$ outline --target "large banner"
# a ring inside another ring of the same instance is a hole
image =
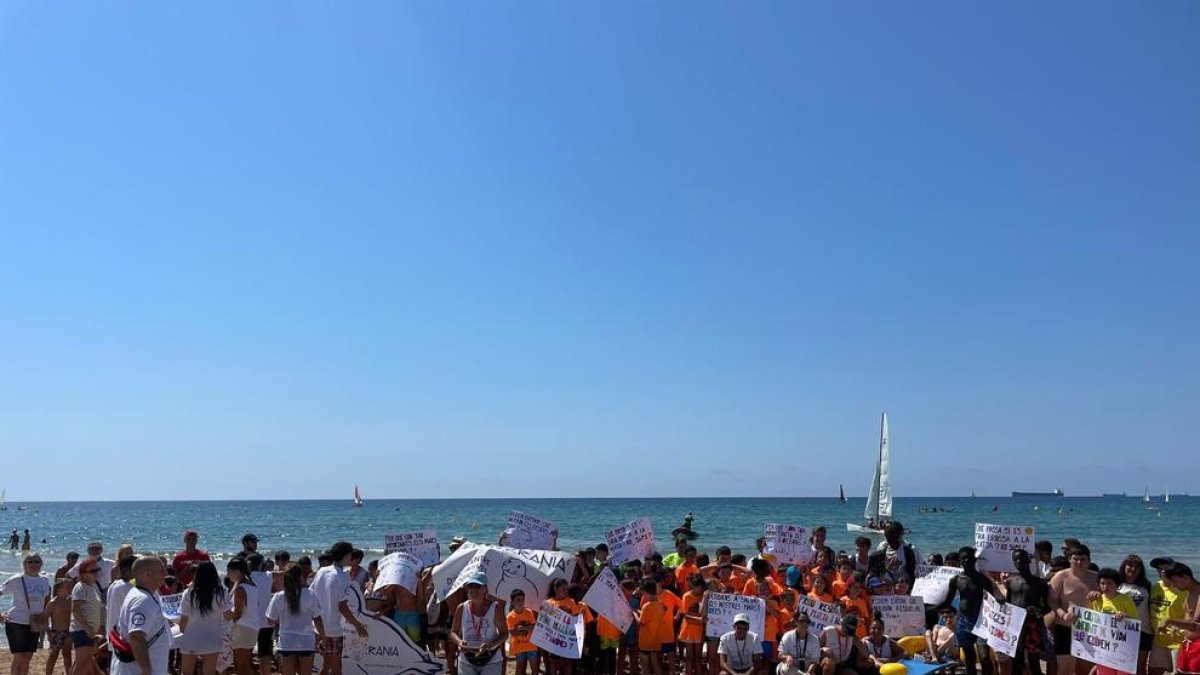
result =
[[[1014,526],[977,523],[975,527],[975,547],[977,551],[977,564],[980,570],[1016,573],[1012,561],[1012,550],[1023,549],[1033,555],[1034,543],[1034,528],[1030,526]]]
[[[575,659],[581,658],[584,644],[585,625],[582,616],[569,614],[552,603],[544,602],[539,608],[536,623],[529,639],[533,644],[557,656]]]
[[[634,620],[633,611],[612,569],[606,566],[594,580],[583,598],[583,603],[613,624],[621,633],[625,633]]]
[[[809,540],[809,533],[806,528],[786,524],[768,523],[765,527],[764,536],[766,544],[765,552],[775,556],[776,560],[781,564],[804,565],[808,563],[811,557],[811,548]]]
[[[1011,657],[1016,657],[1017,645],[1021,631],[1026,619],[1026,610],[1009,603],[1001,604],[990,595],[985,593],[983,604],[978,618],[972,631],[973,634],[985,640],[988,646]]]
[[[642,517],[606,532],[605,539],[610,551],[610,564],[616,566],[631,560],[644,558],[654,552],[654,538],[652,526],[648,518]]]
[[[506,527],[499,541],[500,545],[514,548],[528,549],[553,550],[557,548],[558,528],[554,523],[529,514],[513,510],[510,514]]]
[[[348,600],[349,608],[368,629],[368,636],[363,638],[343,619],[344,643],[342,657],[342,672],[348,675],[441,675],[446,672],[446,664],[415,644],[404,630],[389,618],[375,616],[365,611],[365,605],[357,585],[352,585],[351,596]],[[322,654],[316,653],[312,673],[319,673],[322,665]]]
[[[413,555],[402,551],[398,551],[385,556],[378,561],[378,575],[375,585],[375,589],[381,589],[391,585],[398,585],[415,594],[419,575],[423,566],[422,561]]]
[[[465,584],[467,579],[477,572],[481,572],[487,576],[489,594],[507,601],[513,589],[519,588],[525,592],[527,606],[536,606],[545,600],[550,580],[557,578],[571,579],[577,561],[572,554],[560,551],[517,549],[494,546],[473,546],[467,550],[461,548],[432,570],[437,599],[442,600]]]
[[[925,634],[925,610],[923,598],[914,596],[888,595],[878,595],[871,598],[872,609],[876,613],[882,614],[885,627],[885,634],[891,637],[912,636]]]
[[[1135,673],[1137,669],[1138,646],[1141,626],[1139,620],[1127,618],[1119,619],[1114,615],[1072,605],[1070,610],[1078,617],[1071,628],[1071,655],[1102,666],[1106,666],[1127,673]]]
[[[910,590],[911,595],[921,597],[926,605],[939,605],[944,602],[948,594],[951,581],[963,570],[953,567],[917,565],[917,577]]]
[[[758,635],[761,641],[764,634],[764,629],[766,608],[765,603],[761,598],[736,594],[712,593],[708,597],[706,620],[706,637],[717,638],[733,630],[733,619],[739,613],[748,613],[750,620],[750,631]]]
[[[420,560],[423,566],[435,566],[441,561],[441,550],[436,529],[424,529],[408,532],[389,534],[385,534],[385,553],[403,552],[408,553]]]
[[[802,595],[798,600],[798,612],[804,612],[808,614],[810,621],[810,631],[818,632],[828,626],[840,624],[842,616],[842,605],[835,603],[827,603],[817,599]]]

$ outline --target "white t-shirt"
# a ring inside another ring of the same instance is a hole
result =
[[[343,569],[333,565],[328,565],[317,570],[309,586],[316,596],[321,609],[326,637],[343,637],[342,618],[339,608],[339,604],[344,601],[348,601],[353,593],[349,577]]]
[[[8,615],[8,620],[16,624],[25,625],[30,625],[30,608],[36,614],[44,611],[51,592],[50,581],[45,577],[19,574],[11,577],[0,588],[0,595],[7,595],[13,598],[13,606]]]
[[[129,582],[123,579],[118,579],[109,586],[106,593],[106,627],[110,628],[116,626],[123,603],[132,586]]]
[[[1141,632],[1153,634],[1155,628],[1151,625],[1149,613],[1149,591],[1139,585],[1126,583],[1119,586],[1118,592],[1129,597],[1134,603],[1138,610],[1139,616],[1141,623]]]
[[[820,659],[820,640],[818,635],[811,631],[803,638],[798,637],[795,630],[789,630],[783,636],[780,643],[780,654],[791,656],[798,660],[806,660],[808,664],[818,663]]]
[[[222,650],[226,621],[223,614],[231,608],[231,600],[228,592],[224,592],[218,597],[214,597],[212,608],[203,614],[193,601],[193,590],[189,588],[183,592],[180,604],[180,616],[188,618],[186,630],[174,645],[184,653],[195,654],[207,654],[218,653]]]
[[[70,631],[77,631],[90,629],[97,632],[90,635],[99,634],[103,627],[102,622],[105,617],[103,595],[96,584],[86,584],[78,581],[74,586],[71,593],[72,605],[76,602],[83,602],[82,613],[89,625],[88,628],[79,622],[74,611],[72,611],[69,627]]]
[[[237,589],[243,590],[245,594],[245,605],[241,615],[235,624],[250,629],[257,630],[264,627],[260,601],[261,590],[258,586],[248,583],[239,583],[232,593],[237,594]]]
[[[748,630],[745,640],[737,640],[736,631],[731,631],[721,636],[718,645],[718,654],[727,655],[730,668],[740,671],[753,667],[753,656],[762,654],[762,647],[758,635]]]
[[[300,610],[297,614],[290,611],[285,592],[277,592],[270,599],[266,615],[268,619],[278,622],[279,627],[278,648],[282,651],[315,651],[315,633],[313,619],[322,616],[322,608],[316,595],[308,588],[303,588],[300,594]]]
[[[118,618],[117,629],[119,634],[127,640],[132,633],[141,633],[147,642],[152,675],[167,675],[168,658],[172,643],[170,628],[163,614],[157,593],[149,593],[134,587],[127,595]],[[140,675],[140,668],[136,661],[127,663],[114,658],[112,675]]]
[[[829,649],[832,657],[835,663],[840,663],[846,660],[850,655],[852,650],[857,644],[857,636],[843,636],[840,634],[837,626],[827,626],[822,632],[825,638],[825,647]]]
[[[272,577],[269,572],[261,571],[252,571],[250,575],[256,586],[259,601],[258,606],[258,614],[260,622],[260,627],[266,627],[266,611],[272,597]]]

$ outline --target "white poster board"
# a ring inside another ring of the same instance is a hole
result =
[[[615,626],[622,634],[626,632],[634,620],[633,611],[612,569],[606,566],[594,580],[583,598],[583,603],[595,612],[601,615]]]
[[[378,589],[393,585],[398,585],[415,594],[419,575],[423,566],[421,561],[413,555],[402,551],[398,551],[385,556],[378,561],[378,576],[374,587]]]
[[[791,565],[806,565],[810,560],[812,552],[809,540],[809,533],[806,528],[788,524],[768,523],[764,529],[764,537],[766,541],[765,552],[775,556],[777,563]]]
[[[181,617],[180,608],[182,597],[182,593],[178,594],[164,595],[159,597],[162,613],[167,620],[178,623]]]
[[[550,602],[545,602],[540,605],[536,623],[530,637],[532,644],[560,657],[578,659],[582,657],[585,627],[582,616],[569,614]]]
[[[1009,603],[1001,604],[990,595],[985,593],[982,607],[978,618],[972,631],[973,634],[985,640],[989,647],[1011,657],[1015,657],[1019,638],[1026,619],[1026,610]]]
[[[980,570],[1016,573],[1011,557],[1014,550],[1025,549],[1032,557],[1034,545],[1034,528],[1030,526],[997,525],[978,522],[975,527],[975,542],[977,565]]]
[[[616,566],[631,560],[644,558],[654,552],[654,538],[652,526],[648,518],[642,517],[616,528],[606,531],[605,539],[610,551],[610,564]]]
[[[404,630],[389,618],[375,616],[365,611],[362,595],[358,591],[357,585],[353,585],[348,604],[350,609],[367,628],[368,636],[362,639],[343,618],[344,643],[342,657],[342,673],[358,675],[441,675],[447,671],[445,662],[416,645]],[[319,673],[322,665],[322,654],[318,651],[314,657],[313,674]]]
[[[871,598],[873,612],[882,614],[885,627],[885,634],[890,637],[925,635],[925,608],[922,597],[899,595],[879,595]]]
[[[414,531],[389,534],[385,534],[385,553],[406,552],[417,558],[425,567],[437,565],[441,560],[441,549],[436,529],[424,529]]]
[[[464,585],[467,579],[479,571],[487,577],[489,594],[507,600],[514,589],[520,588],[525,593],[527,606],[537,606],[545,600],[550,581],[556,578],[571,579],[576,563],[575,556],[567,552],[523,549],[493,546],[476,546],[469,551],[470,559],[457,557],[458,551],[434,569],[435,593],[440,600]]]
[[[499,545],[515,548],[549,550],[557,549],[558,528],[554,523],[526,513],[514,510],[510,514],[506,527],[499,541]]]
[[[1071,629],[1071,655],[1101,666],[1106,666],[1127,673],[1135,673],[1137,669],[1138,646],[1141,625],[1139,620],[1127,618],[1119,619],[1114,615],[1072,605],[1071,609],[1077,618]]]
[[[801,596],[798,600],[798,612],[806,612],[810,620],[810,631],[818,632],[828,626],[840,624],[842,616],[842,605],[835,603],[829,603],[807,596]]]
[[[761,598],[736,594],[714,593],[708,596],[706,620],[706,637],[717,638],[733,630],[733,620],[738,613],[746,613],[750,619],[750,631],[758,635],[760,640],[764,634],[764,629],[766,608],[765,603]]]
[[[921,597],[926,605],[939,605],[944,602],[949,592],[951,581],[960,573],[962,569],[951,567],[918,565],[917,570],[917,577],[911,588],[911,595]]]

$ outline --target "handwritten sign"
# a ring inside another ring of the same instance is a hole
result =
[[[1114,615],[1072,605],[1071,610],[1077,617],[1071,629],[1071,655],[1078,658],[1127,673],[1135,673],[1137,669],[1138,646],[1141,625],[1139,620],[1127,618],[1119,619]]]
[[[168,620],[174,622],[179,622],[181,617],[180,609],[182,598],[182,594],[173,594],[171,595],[164,595],[159,597],[163,616]]]
[[[982,607],[978,618],[972,630],[973,634],[985,640],[989,647],[1011,657],[1015,657],[1019,638],[1026,619],[1026,609],[1007,603],[1002,605],[989,594],[984,594]]]
[[[918,565],[916,572],[918,576],[911,587],[911,595],[921,597],[926,605],[940,605],[945,601],[949,591],[950,583],[962,570],[952,567]]]
[[[621,633],[625,633],[634,620],[633,611],[621,588],[617,579],[611,568],[605,566],[600,573],[593,581],[583,599],[583,603],[613,624]]]
[[[605,539],[610,551],[610,560],[612,565],[619,565],[631,560],[644,558],[654,552],[654,538],[652,526],[648,518],[642,517],[606,532]]]
[[[399,551],[386,555],[378,561],[378,576],[374,587],[378,589],[393,585],[398,585],[412,593],[416,594],[417,582],[422,566],[422,562],[414,556],[406,552]]]
[[[708,597],[706,620],[706,637],[717,638],[733,630],[733,620],[738,613],[746,613],[750,619],[750,631],[763,638],[766,608],[764,601],[760,598],[735,594],[713,593]]]
[[[437,565],[441,560],[441,550],[436,529],[425,529],[385,535],[385,553],[404,552],[416,557],[424,567]]]
[[[880,595],[872,597],[871,602],[873,611],[882,615],[886,635],[893,637],[923,635],[925,631],[925,609],[922,597],[895,595]]]
[[[808,614],[810,621],[810,630],[818,632],[829,626],[840,624],[842,616],[842,606],[836,603],[827,603],[817,599],[802,595],[798,600],[798,612],[804,612]]]
[[[554,523],[529,514],[513,510],[510,514],[506,527],[499,541],[500,545],[516,548],[553,550],[557,547],[558,529]]]
[[[572,615],[549,602],[543,602],[540,607],[535,625],[530,638],[533,644],[557,656],[574,659],[581,659],[584,642],[584,632],[585,628],[582,616]]]
[[[1034,540],[1034,528],[1030,526],[1014,526],[977,523],[975,527],[975,547],[977,551],[977,565],[982,570],[1001,572],[1016,572],[1011,559],[1012,551],[1023,548],[1032,555]]]
[[[766,543],[765,552],[775,556],[778,562],[784,564],[803,565],[808,564],[811,557],[811,548],[809,544],[809,533],[806,528],[793,525],[769,523],[765,527],[764,536]]]

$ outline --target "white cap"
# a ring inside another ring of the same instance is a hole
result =
[[[739,623],[746,623],[748,626],[750,623],[750,619],[748,614],[744,613],[736,614],[733,620],[733,624],[735,625]]]

